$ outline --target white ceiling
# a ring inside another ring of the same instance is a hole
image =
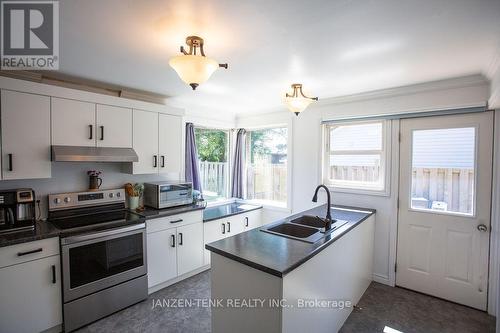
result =
[[[60,71],[66,74],[171,96],[171,103],[186,108],[216,110],[240,114],[276,110],[282,108],[282,96],[292,82],[303,83],[306,91],[320,99],[477,73],[487,73],[500,49],[500,0],[310,0],[306,1],[216,0],[65,0],[60,2]],[[179,79],[168,63],[169,58],[176,55],[186,36],[195,34],[205,38],[205,53],[220,62],[229,62],[229,70],[218,69],[209,81],[193,91]]]

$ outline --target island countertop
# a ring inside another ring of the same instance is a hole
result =
[[[206,249],[233,260],[276,276],[282,277],[326,248],[375,213],[375,210],[362,208],[339,206],[331,206],[332,219],[344,220],[348,222],[329,235],[313,244],[264,232],[258,228],[205,245]],[[326,205],[322,205],[275,222],[266,226],[277,225],[303,215],[310,215],[322,217],[326,215]]]

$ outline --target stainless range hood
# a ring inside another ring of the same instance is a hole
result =
[[[63,162],[138,162],[138,156],[133,148],[120,148],[98,147],[67,146],[58,146],[52,145],[52,161]]]

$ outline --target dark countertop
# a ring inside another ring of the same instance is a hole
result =
[[[4,247],[17,244],[30,242],[47,238],[58,237],[61,231],[58,229],[49,222],[43,221],[37,221],[34,230],[21,231],[3,234],[0,234],[0,247]]]
[[[148,207],[142,212],[138,213],[146,218],[146,220],[164,217],[185,213],[193,211],[205,209],[206,205],[207,204],[204,202],[199,203],[170,208],[158,209]]]
[[[211,207],[207,207],[203,213],[203,221],[206,222],[226,217],[244,213],[250,211],[251,211],[263,208],[259,205],[248,204],[239,202],[230,203]]]
[[[282,277],[314,256],[375,213],[375,210],[361,208],[334,206],[331,211],[333,219],[340,220],[345,220],[349,222],[338,229],[333,231],[330,235],[313,244],[263,232],[258,228],[215,242],[205,245],[206,249],[223,256],[249,266],[279,277]],[[304,215],[324,216],[326,211],[326,204],[291,216],[268,225],[266,227],[277,224],[280,224],[288,220]],[[342,210],[337,208],[342,208],[366,211],[367,213]]]

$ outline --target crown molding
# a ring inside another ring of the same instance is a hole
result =
[[[343,104],[368,100],[380,99],[421,93],[426,92],[453,89],[457,88],[478,87],[489,87],[489,80],[481,74],[475,74],[466,76],[440,80],[410,85],[378,90],[343,96],[329,98],[318,101],[314,106],[322,106],[336,104]]]

